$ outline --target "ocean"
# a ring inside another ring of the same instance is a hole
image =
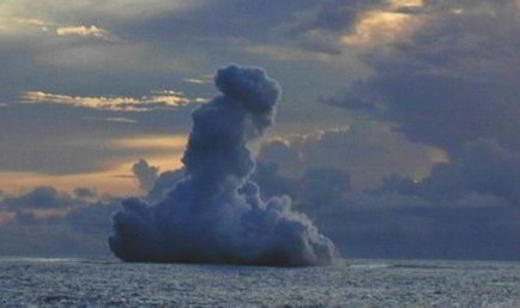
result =
[[[161,264],[123,263],[113,259],[101,260],[45,258],[14,258],[0,258],[0,307],[372,307],[509,307],[520,307],[520,263],[505,262],[365,260],[341,260],[330,266],[298,268],[287,268],[194,264]]]

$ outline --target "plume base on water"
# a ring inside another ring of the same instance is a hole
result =
[[[304,266],[330,264],[337,254],[333,243],[319,231],[304,214],[291,210],[291,199],[287,196],[274,197],[264,201],[260,196],[260,187],[249,179],[255,168],[255,161],[247,146],[248,142],[262,136],[267,128],[273,124],[276,107],[281,89],[262,69],[232,65],[218,71],[215,78],[215,84],[222,94],[197,109],[193,114],[193,128],[182,161],[184,165],[184,176],[172,189],[165,199],[155,204],[150,204],[138,198],[129,198],[122,202],[123,208],[113,216],[113,233],[109,239],[110,248],[117,257],[127,262],[154,262],[211,263],[281,266]]]

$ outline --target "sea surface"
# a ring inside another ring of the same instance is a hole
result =
[[[39,258],[14,258],[0,258],[0,307],[386,307],[520,307],[520,263],[494,262],[406,261],[388,260],[342,260],[331,266],[301,268],[285,268],[188,264],[154,264],[124,263],[114,260],[57,259]]]

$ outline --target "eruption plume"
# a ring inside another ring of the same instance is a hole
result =
[[[129,198],[122,202],[123,208],[113,216],[113,233],[109,239],[109,245],[115,255],[125,261],[146,262],[193,262],[288,266],[301,266],[326,264],[332,261],[336,253],[333,243],[320,233],[305,215],[291,210],[291,199],[287,196],[275,197],[265,201],[260,198],[258,185],[249,179],[255,168],[255,161],[247,147],[247,142],[262,136],[267,128],[272,125],[280,90],[276,81],[269,78],[263,70],[256,68],[245,68],[232,65],[217,71],[215,83],[222,94],[193,112],[193,128],[182,160],[185,172],[184,176],[163,200],[152,206],[137,198]]]

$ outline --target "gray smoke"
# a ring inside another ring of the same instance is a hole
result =
[[[261,199],[258,185],[249,179],[255,168],[255,161],[247,147],[247,142],[262,136],[265,130],[272,125],[280,90],[278,84],[259,68],[243,68],[232,65],[217,72],[215,79],[216,86],[223,94],[197,109],[193,114],[193,127],[183,159],[184,167],[184,176],[160,203],[152,205],[134,197],[123,201],[123,209],[114,215],[113,234],[109,239],[110,247],[116,256],[126,261],[143,262],[198,262],[288,266],[301,266],[327,264],[333,260],[336,253],[333,243],[318,231],[305,215],[291,210],[291,199],[287,196],[274,197],[266,201]]]

